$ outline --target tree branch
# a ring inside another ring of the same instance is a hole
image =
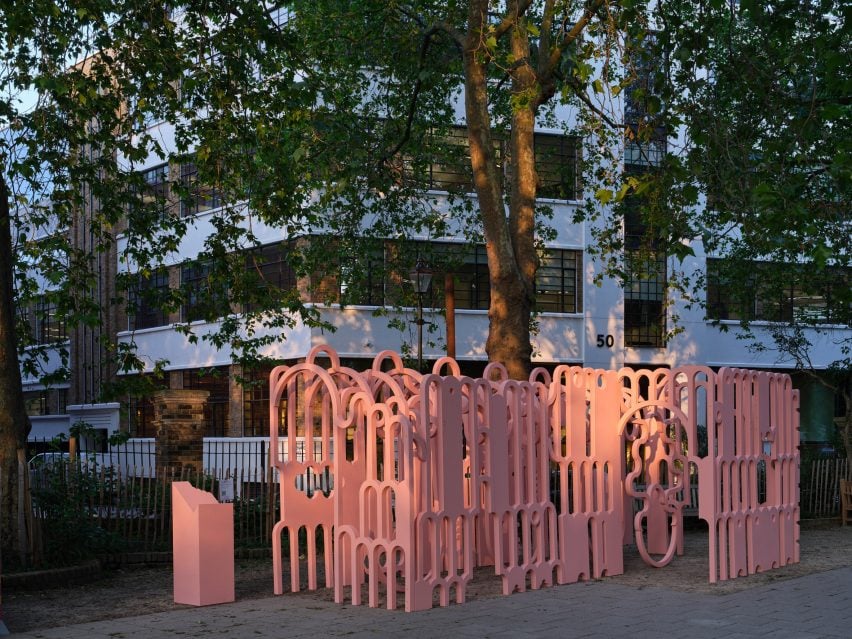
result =
[[[506,15],[494,31],[494,36],[497,40],[504,35],[512,26],[516,25],[520,16],[524,15],[531,5],[533,0],[523,0],[519,3],[512,2],[507,9]]]
[[[584,87],[574,78],[563,78],[559,78],[574,89],[574,94],[609,126],[614,129],[625,129],[629,126],[615,121],[605,112],[591,101]],[[555,86],[552,82],[548,82],[548,84],[543,86],[537,101],[538,104],[542,104],[548,100],[553,94],[555,90]]]
[[[605,4],[605,0],[595,0],[584,12],[582,16],[574,25],[571,30],[567,32],[553,49],[550,54],[546,59],[546,63],[540,64],[539,77],[546,80],[556,69],[566,47],[580,36],[597,11]],[[540,60],[545,61],[544,56]]]
[[[460,31],[444,20],[433,21],[427,29],[428,22],[421,16],[403,7],[398,7],[398,11],[418,24],[424,30],[426,35],[431,35],[439,31],[443,32],[449,36],[459,49],[462,49],[465,41],[465,34]]]
[[[380,158],[377,163],[380,168],[390,159],[394,157],[404,146],[410,138],[411,130],[417,102],[422,86],[421,74],[418,73],[409,103],[404,132],[402,137],[394,147]],[[440,31],[445,30],[437,25],[434,25],[424,33],[418,64],[418,71],[422,71],[425,67],[425,60],[433,35]]]

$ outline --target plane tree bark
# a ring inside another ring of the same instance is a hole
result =
[[[536,197],[539,185],[534,140],[536,121],[542,106],[553,98],[560,80],[556,77],[557,67],[565,50],[579,38],[604,2],[593,2],[567,27],[553,31],[556,14],[554,3],[545,3],[538,27],[526,14],[532,3],[521,1],[508,3],[506,13],[495,28],[489,25],[489,1],[473,0],[468,4],[467,35],[458,36],[463,47],[463,63],[465,86],[465,112],[468,129],[471,162],[488,262],[490,285],[489,332],[486,345],[489,360],[503,363],[512,379],[527,379],[532,355],[530,324],[535,305],[535,280],[539,262],[536,246]],[[501,173],[496,154],[489,106],[495,102],[493,91],[508,90],[495,85],[492,79],[495,53],[500,39],[505,39],[512,63],[507,72],[511,97],[511,123],[507,149],[508,174]],[[530,45],[530,33],[544,34],[534,55]],[[581,86],[572,89],[584,94],[586,88]]]
[[[4,178],[0,174],[0,390],[0,484],[0,520],[16,525],[3,525],[0,548],[17,550],[21,563],[26,563],[30,542],[24,514],[26,473],[19,472],[20,468],[25,468],[26,444],[30,426],[25,408],[17,350],[13,260],[9,192]],[[7,563],[13,558],[6,556]]]

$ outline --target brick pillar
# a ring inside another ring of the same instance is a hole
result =
[[[225,434],[230,437],[239,437],[244,435],[244,392],[243,385],[237,381],[237,377],[241,377],[243,374],[242,366],[235,364],[231,366],[229,377],[229,421],[228,432]]]
[[[156,455],[158,468],[177,468],[190,467],[199,475],[203,469],[203,439],[206,428],[204,411],[209,392],[201,390],[168,389],[155,392],[151,397],[154,409],[154,417],[153,422],[156,435]]]

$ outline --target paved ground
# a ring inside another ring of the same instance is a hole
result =
[[[363,607],[340,606],[299,594],[203,608],[186,609],[12,635],[16,638],[73,639],[155,639],[178,636],[195,637],[225,636],[232,637],[367,637],[404,635],[408,639],[431,637],[587,637],[591,638],[680,636],[695,639],[714,637],[736,638],[770,636],[774,639],[843,638],[852,638],[852,567],[847,567],[770,584],[726,595],[687,593],[648,587],[625,586],[607,580],[562,586],[410,614]]]

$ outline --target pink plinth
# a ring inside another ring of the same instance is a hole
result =
[[[232,602],[235,600],[233,514],[233,504],[219,504],[212,494],[192,487],[189,482],[173,482],[172,487],[174,590],[174,602],[199,606]]]

